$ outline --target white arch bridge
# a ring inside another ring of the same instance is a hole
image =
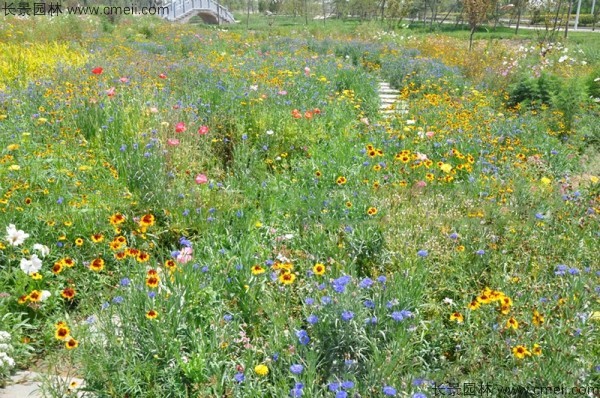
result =
[[[167,7],[167,12],[163,13],[162,17],[170,21],[185,23],[195,16],[199,16],[205,23],[213,24],[232,23],[236,22],[233,15],[229,10],[213,0],[172,0],[174,1],[163,3],[162,7]]]

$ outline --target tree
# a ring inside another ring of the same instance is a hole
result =
[[[470,28],[469,46],[469,50],[472,50],[473,36],[475,31],[479,25],[486,20],[488,11],[492,8],[493,4],[493,0],[464,0],[463,11],[465,15]]]

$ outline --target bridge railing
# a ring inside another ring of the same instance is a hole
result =
[[[198,10],[213,12],[217,17],[219,23],[223,21],[233,23],[235,19],[228,9],[222,6],[218,3],[212,0],[173,0],[172,2],[165,5],[168,9],[167,13],[162,16],[172,21],[184,16],[189,13]]]

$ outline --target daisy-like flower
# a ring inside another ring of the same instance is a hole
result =
[[[96,234],[91,235],[91,239],[93,243],[99,243],[103,241],[104,240],[104,236],[102,234],[98,233]]]
[[[455,312],[450,315],[450,321],[455,321],[458,323],[462,323],[464,322],[464,318],[462,314],[458,312]]]
[[[318,263],[314,265],[313,270],[314,273],[319,276],[324,275],[324,274],[326,270],[325,265],[321,263]]]
[[[95,258],[90,264],[90,266],[89,266],[92,271],[99,272],[103,270],[104,268],[104,260],[101,258]]]
[[[60,325],[62,326],[57,326],[55,332],[55,338],[59,340],[63,340],[67,339],[70,335],[70,331],[68,327],[65,325]]]
[[[68,287],[64,289],[63,290],[61,293],[61,297],[65,298],[66,299],[71,300],[75,297],[76,293],[76,290],[70,287]]]
[[[265,269],[259,265],[254,265],[251,269],[251,271],[253,275],[257,275],[261,274],[265,272]]]
[[[78,347],[78,341],[73,338],[71,338],[65,342],[65,347],[70,350]]]
[[[513,317],[510,317],[506,323],[506,328],[509,329],[511,328],[515,330],[518,329],[519,325],[518,321]]]
[[[158,312],[152,309],[153,310],[149,310],[146,314],[146,318],[147,318],[152,320],[157,318],[158,316]]]
[[[375,207],[369,207],[367,211],[367,214],[371,216],[376,215],[378,211]]]
[[[279,276],[279,280],[282,284],[286,285],[290,285],[291,284],[295,281],[296,275],[290,272],[284,272]]]
[[[8,243],[13,246],[18,246],[24,243],[25,239],[27,239],[30,235],[26,233],[22,230],[17,230],[14,224],[10,224],[6,229],[7,234],[5,238]]]
[[[519,346],[513,347],[512,351],[514,356],[519,359],[524,359],[526,355],[527,356],[531,356],[531,354],[526,347],[522,345],[517,345]]]

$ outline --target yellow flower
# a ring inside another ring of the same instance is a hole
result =
[[[534,344],[532,351],[533,354],[537,356],[538,356],[542,355],[542,350],[540,345],[538,344]]]
[[[261,274],[265,272],[265,269],[259,265],[254,265],[251,269],[251,271],[253,275],[257,275]]]
[[[548,178],[546,177],[542,177],[540,181],[545,185],[549,185],[551,182],[552,181]]]
[[[542,314],[541,314],[536,310],[534,310],[533,315],[532,323],[536,326],[541,326],[544,322],[544,318]]]
[[[440,169],[446,173],[450,173],[451,169],[452,171],[452,166],[449,164],[445,163],[440,166]]]
[[[11,144],[7,146],[7,150],[9,151],[13,151],[18,149],[19,147],[19,145],[17,144]]]
[[[469,303],[468,308],[468,309],[472,310],[476,310],[480,307],[480,303],[476,300],[473,300]]]
[[[11,171],[16,171],[20,170],[21,167],[18,165],[12,165],[7,168]]]
[[[84,242],[82,238],[77,238],[75,241],[75,245],[78,246],[82,246]]]
[[[70,350],[78,347],[78,341],[72,338],[71,338],[65,343],[65,347]]]
[[[378,211],[375,207],[369,207],[367,211],[367,214],[371,216],[376,215]]]
[[[594,176],[590,176],[590,180],[593,184],[597,184],[600,180],[598,177]]]
[[[458,323],[462,323],[464,322],[464,318],[462,314],[458,312],[455,312],[450,315],[450,321],[455,321]]]
[[[254,370],[257,375],[263,377],[269,374],[269,370],[267,366],[263,364],[260,364],[255,366]]]
[[[324,274],[326,270],[325,265],[321,263],[318,263],[313,266],[313,271],[316,275],[320,276]]]
[[[513,347],[512,351],[514,356],[519,359],[523,359],[526,356],[531,356],[531,352],[528,351],[526,347],[522,345],[517,345],[519,346]]]
[[[284,272],[279,276],[279,280],[282,284],[287,285],[289,285],[293,283],[295,281],[296,275],[290,272]]]
[[[154,310],[149,310],[146,314],[146,318],[150,319],[152,320],[157,318],[158,316],[158,312]]]
[[[256,221],[255,226],[257,228],[259,228],[263,226],[263,225],[260,221]]]
[[[518,329],[519,325],[517,320],[513,317],[510,317],[506,323],[506,328],[511,328],[515,330]]]

